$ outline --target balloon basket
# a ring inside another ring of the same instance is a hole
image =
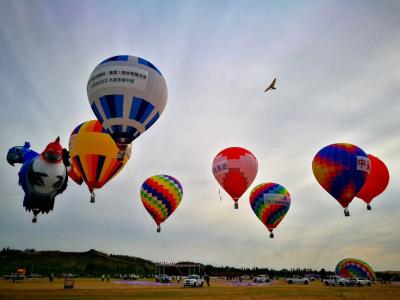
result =
[[[117,156],[117,160],[119,161],[123,161],[125,156],[128,145],[124,144],[118,144],[117,142],[118,151]]]
[[[346,207],[344,210],[344,213],[345,217],[351,216],[350,215],[350,213]]]
[[[238,209],[238,204],[239,203],[235,202],[234,207],[234,209]]]
[[[274,238],[274,234],[272,233],[270,233],[270,238]]]
[[[124,159],[124,151],[120,150],[119,151],[117,155],[117,160],[119,161],[123,161]]]
[[[371,207],[368,203],[367,208],[367,210],[371,210]]]
[[[159,226],[157,226],[157,233],[160,233],[161,231],[161,227]]]
[[[32,223],[37,223],[37,216],[35,215],[32,220]]]
[[[94,192],[92,192],[90,198],[90,203],[95,203],[95,196]]]

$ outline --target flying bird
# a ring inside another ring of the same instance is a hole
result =
[[[272,82],[270,84],[265,90],[264,92],[266,92],[271,89],[276,89],[274,85],[275,85],[276,81],[276,78],[274,78]]]

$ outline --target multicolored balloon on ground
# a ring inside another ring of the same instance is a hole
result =
[[[384,163],[378,158],[368,153],[368,157],[370,161],[371,167],[370,173],[366,181],[359,192],[358,192],[356,196],[364,201],[367,205],[367,209],[371,210],[370,204],[373,199],[379,195],[385,190],[388,185],[389,181],[389,173],[388,169]]]
[[[148,178],[142,185],[140,193],[141,199],[145,208],[154,220],[157,225],[157,232],[161,231],[160,224],[164,222],[176,209],[180,203],[183,195],[183,189],[179,181],[174,177],[167,175],[155,175]]]
[[[348,206],[355,196],[360,190],[364,184],[370,172],[370,162],[366,153],[360,148],[352,144],[340,143],[339,143],[326,146],[317,153],[312,162],[312,169],[315,177],[321,186],[343,206],[345,212],[345,216],[349,216]]]
[[[240,147],[233,147],[222,150],[217,156],[214,159],[212,167],[213,174],[218,182],[222,187],[232,198],[235,203],[235,209],[238,209],[238,201],[254,180],[257,174],[258,168],[258,162],[254,155],[249,151]]]
[[[15,163],[21,163],[22,166],[19,172],[19,184],[25,193],[24,197],[23,204],[27,211],[32,211],[34,215],[31,223],[36,223],[38,213],[49,213],[54,207],[55,197],[60,194],[66,189],[68,180],[67,172],[65,162],[69,160],[63,157],[64,152],[60,142],[59,136],[55,141],[48,144],[43,152],[40,154],[30,149],[30,145],[27,141],[23,146],[15,146],[8,151],[7,160],[13,167]]]
[[[367,278],[372,281],[376,279],[374,270],[373,269],[370,265],[363,261],[358,259],[350,258],[345,258],[345,259],[340,260],[336,267],[335,271],[336,275],[346,278],[357,278],[355,277]]]
[[[87,93],[91,107],[97,118],[105,129],[112,137],[120,150],[121,156],[127,145],[137,138],[157,121],[164,109],[167,101],[167,87],[165,79],[159,70],[150,62],[140,57],[125,55],[119,55],[107,59],[100,63],[93,71],[90,76],[87,86]]]
[[[291,203],[290,193],[282,186],[276,183],[262,183],[253,188],[249,197],[250,201],[250,205],[256,215],[267,228],[270,232],[270,237],[273,238],[274,236],[273,231],[283,219],[288,211]]]
[[[91,120],[83,123],[76,127],[71,134],[69,141],[69,147],[71,162],[71,168],[68,174],[74,181],[80,184],[84,181],[88,187],[91,194],[91,202],[95,201],[94,189],[98,189],[102,187],[121,171],[129,159],[130,155],[130,147],[126,152],[122,161],[116,159],[118,149],[114,141],[106,132],[98,120]]]

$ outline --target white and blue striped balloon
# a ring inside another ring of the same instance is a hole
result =
[[[167,101],[167,87],[165,79],[159,70],[150,62],[142,58],[128,55],[122,55],[109,58],[100,63],[93,71],[90,76],[87,86],[87,92],[90,104],[93,111],[105,130],[110,134],[117,144],[124,145],[129,144],[155,123],[163,111]]]

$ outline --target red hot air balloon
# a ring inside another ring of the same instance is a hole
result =
[[[389,173],[388,169],[384,163],[378,158],[368,153],[368,157],[370,161],[371,166],[370,173],[366,181],[361,189],[356,196],[364,201],[367,205],[367,209],[371,210],[370,202],[385,190],[389,182]]]
[[[254,155],[249,151],[240,147],[233,147],[222,150],[214,159],[212,169],[214,175],[217,181],[232,198],[235,203],[234,208],[238,209],[238,204],[237,202],[254,180],[257,174],[258,168],[258,162]]]

